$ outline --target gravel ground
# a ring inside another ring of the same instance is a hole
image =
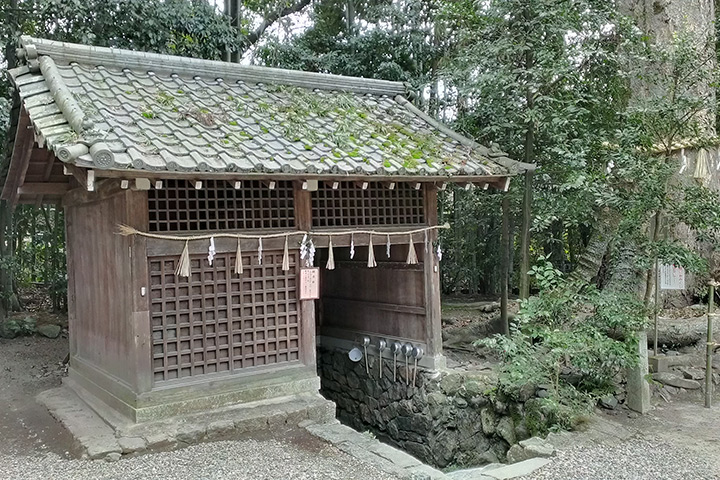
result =
[[[185,479],[232,479],[236,480],[289,479],[314,479],[343,480],[357,478],[392,479],[373,466],[363,463],[303,430],[297,429],[281,432],[262,432],[246,439],[201,444],[174,451],[148,454],[115,462],[80,460],[69,433],[49,415],[48,411],[33,399],[39,392],[59,385],[65,370],[61,362],[67,352],[68,342],[66,338],[50,339],[36,336],[8,340],[0,338],[0,458],[0,480],[38,480]]]
[[[687,450],[665,443],[652,442],[645,440],[634,439],[615,446],[579,447],[560,452],[550,464],[519,480],[672,480],[720,480],[720,473],[716,469]]]
[[[251,480],[274,479],[313,479],[342,480],[358,478],[388,479],[392,478],[328,445],[320,451],[307,451],[296,446],[274,440],[260,441],[251,439],[242,441],[227,441],[202,444],[171,452],[155,453],[111,463],[104,461],[68,460],[54,454],[31,456],[0,455],[0,478],[5,480],[24,479],[81,480],[188,479],[222,479]]]

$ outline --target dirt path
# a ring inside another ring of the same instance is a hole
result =
[[[3,449],[8,452],[20,455],[31,455],[39,453],[52,452],[67,458],[75,457],[73,437],[53,419],[45,408],[34,401],[35,395],[44,390],[60,385],[64,369],[62,362],[68,351],[68,342],[66,338],[51,339],[39,337],[23,337],[9,340],[0,338],[0,403],[4,408],[0,410],[0,436],[3,440]]]

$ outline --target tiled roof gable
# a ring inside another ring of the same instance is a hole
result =
[[[226,172],[323,175],[419,175],[442,177],[457,175],[507,175],[524,167],[496,149],[488,149],[456,134],[424,114],[401,96],[404,87],[400,83],[274,69],[69,44],[23,37],[26,65],[10,72],[37,133],[62,161],[90,168],[190,172]]]

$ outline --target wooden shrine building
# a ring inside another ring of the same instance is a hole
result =
[[[401,83],[283,70],[63,43],[23,36],[19,56],[22,65],[9,72],[20,102],[14,118],[14,149],[1,197],[11,203],[62,204],[66,219],[70,353],[69,383],[82,395],[91,395],[135,422],[265,398],[318,391],[320,383],[316,370],[316,343],[350,350],[363,339],[409,342],[423,348],[422,367],[442,367],[437,226],[437,192],[449,181],[506,191],[511,176],[529,166],[512,161],[499,150],[478,145],[433,120],[404,98],[405,88]],[[313,264],[319,268],[302,277],[301,270]]]

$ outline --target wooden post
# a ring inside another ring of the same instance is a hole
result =
[[[529,297],[529,277],[528,273],[530,269],[530,254],[529,250],[531,217],[532,187],[533,171],[528,169],[525,173],[525,187],[523,201],[523,215],[521,231],[521,244],[520,281],[520,299],[526,299]]]
[[[709,286],[708,312],[707,329],[706,354],[705,390],[705,407],[709,409],[712,405],[713,381],[712,383],[713,375],[712,362],[713,348],[715,345],[713,341],[713,327],[714,307],[714,299],[716,282],[712,281]]]
[[[439,266],[432,246],[436,242],[438,234],[436,229],[428,232],[428,240],[429,244],[427,252],[423,251],[424,286],[425,304],[425,321],[427,341],[427,354],[432,357],[442,354],[441,307]],[[430,226],[437,225],[438,220],[437,205],[437,188],[434,184],[426,183],[424,195],[426,218],[426,223]]]
[[[304,364],[314,368],[316,365],[316,337],[315,300],[301,300],[300,305],[301,339],[302,343],[301,350],[301,359]],[[296,228],[299,230],[310,231],[312,228],[312,212],[311,193],[307,190],[303,190],[301,180],[294,182],[294,207]],[[302,267],[299,256],[297,262],[298,269]]]
[[[508,301],[508,287],[509,265],[509,254],[508,250],[509,246],[509,199],[508,195],[504,194],[502,200],[502,213],[501,248],[501,263],[500,267],[501,271],[501,322],[504,334],[509,336]]]
[[[131,277],[129,297],[131,301],[131,331],[133,336],[131,367],[134,371],[135,392],[139,394],[150,391],[153,385],[152,356],[152,338],[150,312],[150,293],[148,263],[146,246],[147,240],[144,236],[133,236],[127,238]],[[149,223],[148,199],[147,191],[126,190],[121,194],[125,196],[126,220],[127,224],[144,231]]]

